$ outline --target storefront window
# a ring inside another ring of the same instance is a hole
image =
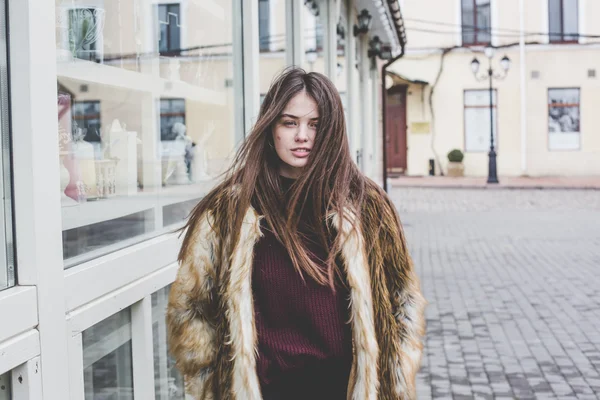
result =
[[[233,0],[192,1],[156,0],[140,1],[118,0],[56,0],[57,91],[63,234],[63,251],[66,268],[170,230],[186,216],[196,202],[214,186],[214,180],[229,163],[236,143],[236,112],[234,104],[243,94],[241,81],[234,81],[234,46],[241,46],[241,39],[234,40]]]
[[[318,72],[324,74],[325,70],[324,45],[325,22],[323,18],[325,10],[321,10],[319,2],[314,0],[305,2],[305,6],[302,14],[303,22],[303,41],[305,57],[304,58],[303,68],[308,72]]]
[[[11,376],[10,372],[7,372],[7,373],[0,375],[0,400],[10,400],[12,399],[11,380]]]
[[[133,386],[131,317],[130,310],[126,309],[96,324],[83,332],[83,359],[85,400],[106,399],[133,400]]]
[[[265,95],[274,77],[286,67],[286,42],[287,38],[286,29],[286,4],[291,4],[287,1],[283,0],[259,0],[259,46],[260,50],[259,67],[259,76],[260,94]]]
[[[9,102],[8,89],[8,67],[6,50],[7,46],[5,2],[0,0],[0,117],[0,191],[1,195],[0,220],[0,290],[15,285],[15,280],[14,259],[12,225],[12,218],[11,169],[11,157],[9,123],[9,111],[8,106]]]
[[[156,400],[184,400],[185,396],[183,378],[175,366],[175,361],[169,353],[167,342],[166,317],[166,310],[170,286],[160,290],[152,295],[153,342],[154,346],[154,360],[155,388]]]

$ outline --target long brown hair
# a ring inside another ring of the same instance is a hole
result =
[[[365,192],[376,185],[363,176],[354,163],[349,148],[342,102],[336,88],[328,78],[318,73],[307,73],[299,68],[291,67],[284,70],[273,82],[264,99],[256,124],[238,151],[222,182],[197,204],[183,229],[187,231],[179,257],[180,262],[193,242],[193,228],[207,212],[211,213],[212,226],[220,245],[215,254],[215,262],[220,265],[228,263],[239,236],[245,212],[251,206],[260,211],[275,236],[287,249],[293,264],[300,274],[306,273],[319,283],[333,286],[334,276],[339,273],[335,260],[341,249],[340,236],[333,233],[325,222],[332,211],[342,217],[348,207],[359,213]],[[288,102],[296,95],[304,91],[318,104],[319,124],[308,162],[286,196],[283,192],[279,177],[280,160],[275,151],[272,132]],[[312,260],[298,229],[301,214],[304,220],[308,214],[308,222],[329,254],[325,270]],[[313,210],[303,210],[309,199]]]

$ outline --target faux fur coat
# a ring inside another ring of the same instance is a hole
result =
[[[260,217],[252,207],[246,211],[237,245],[224,272],[215,270],[214,255],[216,237],[211,228],[210,215],[201,219],[192,229],[193,244],[184,256],[176,280],[171,289],[167,315],[170,350],[176,360],[176,365],[184,376],[187,393],[197,400],[262,400],[256,369],[257,342],[251,284],[254,246],[261,236]],[[332,215],[331,222],[342,237],[344,245],[342,250],[343,270],[350,288],[350,310],[353,340],[353,362],[348,389],[348,400],[407,400],[416,398],[415,378],[421,362],[422,339],[425,332],[424,311],[426,302],[421,293],[419,283],[409,256],[392,259],[395,252],[382,250],[382,254],[372,256],[366,249],[367,238],[346,219],[354,215],[349,211],[342,222],[337,215]],[[397,223],[387,221],[391,231],[374,240],[399,241],[403,243],[383,243],[381,248],[393,246],[406,249],[403,236]]]

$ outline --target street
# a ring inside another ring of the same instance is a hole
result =
[[[421,370],[418,379],[418,399],[600,399],[600,190],[505,190],[408,188],[394,187],[389,191],[400,214],[425,297],[429,302],[427,309],[427,334]]]

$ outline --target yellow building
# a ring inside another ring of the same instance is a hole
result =
[[[598,66],[600,62],[600,31],[595,23],[600,16],[600,3],[593,0],[552,1],[548,0],[424,0],[420,1],[404,0],[402,4],[408,40],[404,57],[388,68],[387,86],[391,90],[389,107],[395,113],[397,130],[388,132],[388,137],[397,147],[388,151],[388,170],[391,174],[426,175],[430,170],[430,159],[435,160],[435,174],[447,171],[447,152],[457,148],[464,152],[465,176],[487,176],[491,126],[488,69],[488,57],[483,53],[486,46],[495,47],[491,63],[494,74],[492,99],[498,175],[563,176],[600,175],[600,114],[594,111],[600,99],[600,86]],[[500,61],[506,55],[511,61],[508,71],[504,70]],[[471,67],[474,57],[481,63],[476,77]]]

